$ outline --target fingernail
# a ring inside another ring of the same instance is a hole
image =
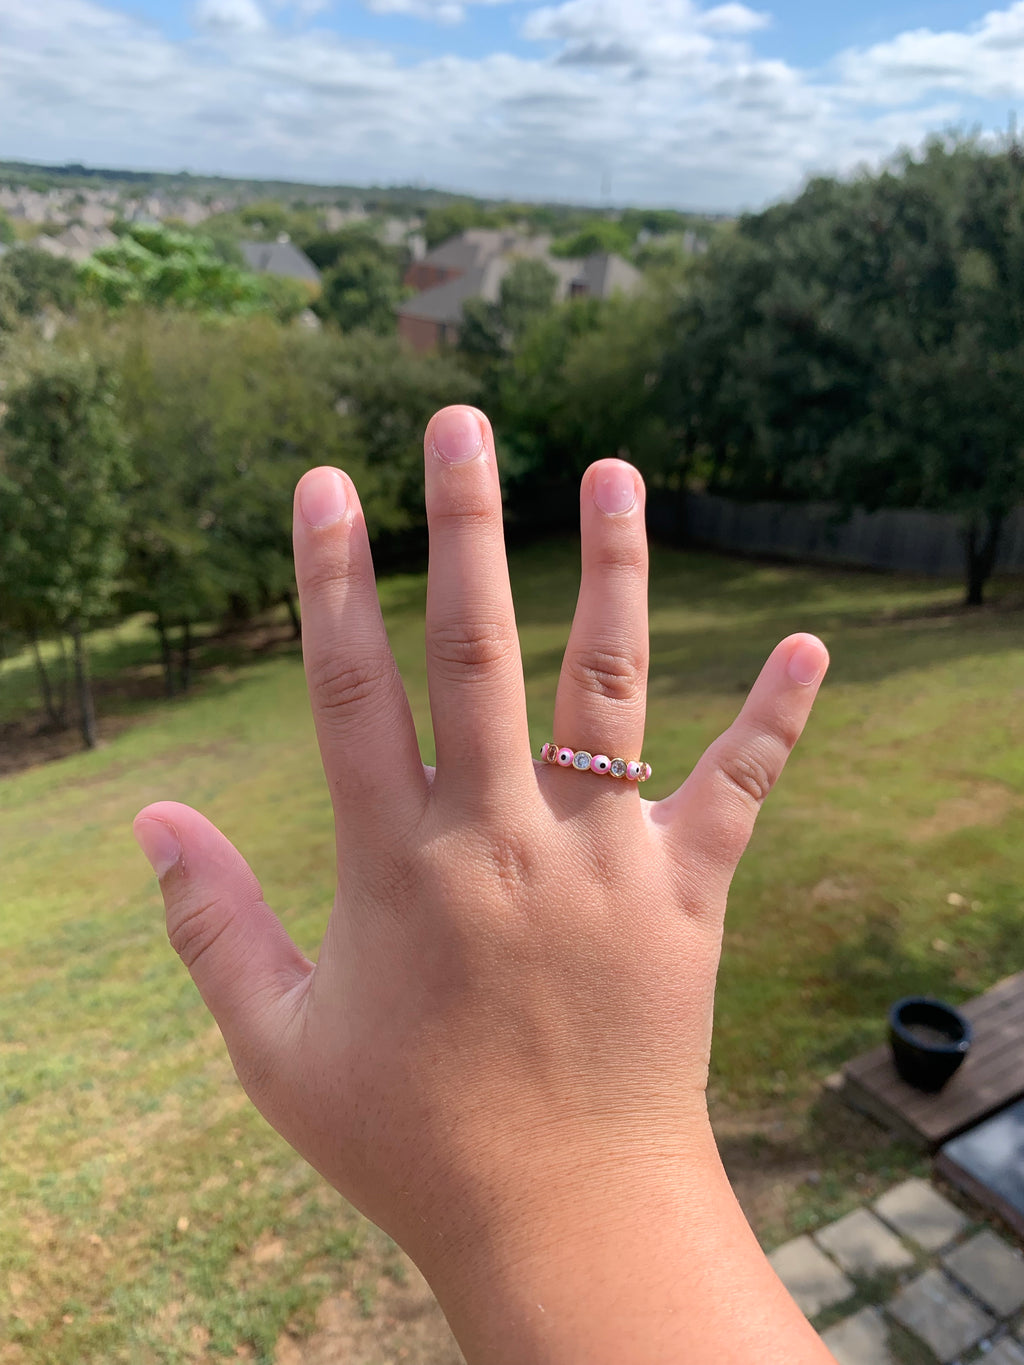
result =
[[[151,864],[158,878],[162,880],[166,873],[182,859],[182,848],[176,835],[170,827],[162,822],[153,820],[143,820],[134,825],[133,832],[141,849]]]
[[[609,515],[621,514],[628,511],[635,505],[637,496],[635,474],[631,467],[623,463],[613,463],[603,466],[594,479],[593,490],[594,501],[601,511]]]
[[[825,663],[821,645],[807,642],[800,645],[790,657],[787,667],[788,676],[795,682],[805,686],[814,683],[822,673]]]
[[[302,517],[311,528],[318,529],[338,521],[344,514],[347,508],[347,492],[344,480],[338,471],[324,467],[303,478],[299,488],[299,503]]]
[[[467,462],[478,456],[483,448],[483,434],[479,420],[475,414],[466,408],[456,407],[443,410],[435,420],[432,429],[432,442],[435,453],[448,464],[459,464]]]

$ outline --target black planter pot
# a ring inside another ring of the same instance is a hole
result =
[[[964,1060],[972,1042],[972,1029],[968,1020],[953,1008],[939,1001],[923,997],[907,997],[893,1004],[889,1012],[889,1037],[896,1068],[902,1078],[917,1089],[931,1093],[938,1092],[949,1080]]]

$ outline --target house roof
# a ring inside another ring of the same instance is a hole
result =
[[[586,292],[595,297],[606,298],[616,293],[631,293],[636,291],[642,281],[642,273],[622,257],[612,253],[593,253],[578,264],[578,276],[586,287]]]
[[[461,324],[463,304],[470,298],[481,298],[495,303],[500,296],[501,281],[515,263],[519,253],[509,253],[489,258],[485,264],[466,270],[464,274],[419,293],[399,305],[397,312],[399,316],[448,325]],[[556,299],[563,300],[572,294],[574,284],[581,284],[585,293],[593,297],[606,298],[617,292],[634,293],[642,280],[642,274],[622,258],[609,253],[596,253],[582,260],[540,256],[557,278]]]
[[[468,230],[441,243],[423,257],[422,264],[427,265],[468,271],[482,266],[486,260],[512,248],[520,238],[518,233],[506,230],[477,228]]]
[[[246,263],[252,271],[299,279],[316,284],[320,283],[320,273],[306,255],[290,241],[240,242],[239,246]]]

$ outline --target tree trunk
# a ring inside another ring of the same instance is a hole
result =
[[[290,591],[286,591],[283,595],[283,600],[287,607],[293,628],[293,639],[301,639],[301,619],[297,609],[294,596]]]
[[[34,626],[29,631],[31,643],[38,673],[45,711],[50,724],[55,727],[59,727],[61,718],[58,713],[55,696],[41,655],[37,633]]]
[[[176,692],[173,655],[166,623],[162,614],[158,612],[156,624],[160,642],[162,667],[164,675],[165,695],[168,699],[173,698]]]
[[[192,656],[191,623],[187,620],[183,623],[181,643],[181,671],[180,675],[182,692],[186,692],[190,689],[192,673]]]
[[[97,737],[95,711],[89,678],[85,648],[79,621],[75,619],[71,624],[70,630],[74,646],[75,673],[82,735],[85,747],[91,749],[97,746]]]
[[[983,591],[994,567],[1005,515],[1002,510],[991,510],[982,518],[972,517],[967,530],[966,549],[967,590],[965,600],[966,606],[979,606],[983,604]]]
[[[59,712],[59,721],[61,728],[67,728],[69,724],[69,683],[70,671],[67,653],[65,636],[63,630],[58,630],[58,636],[61,652],[61,686]]]

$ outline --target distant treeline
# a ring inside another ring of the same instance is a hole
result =
[[[498,300],[468,303],[458,347],[435,356],[412,355],[393,334],[394,293],[402,262],[363,225],[329,234],[294,207],[260,205],[260,221],[272,232],[271,209],[310,231],[307,244],[326,273],[320,298],[265,286],[230,259],[228,237],[245,219],[220,224],[225,238],[135,227],[81,271],[20,246],[0,260],[0,623],[7,651],[54,634],[71,636],[80,663],[82,732],[92,735],[82,636],[90,626],[144,610],[155,623],[169,691],[188,684],[191,632],[196,623],[287,602],[298,627],[289,539],[292,487],[303,470],[319,462],[344,466],[356,480],[379,562],[385,567],[424,550],[421,437],[431,411],[448,402],[473,401],[491,413],[498,434],[510,535],[530,536],[575,525],[579,476],[593,459],[617,453],[636,462],[648,481],[651,504],[683,506],[692,488],[737,500],[830,504],[842,514],[891,506],[954,513],[962,530],[966,600],[980,603],[1007,518],[1024,496],[1024,153],[1013,139],[991,146],[948,136],[855,180],[816,179],[794,200],[719,227],[703,255],[684,250],[679,232],[657,232],[637,215],[618,218],[646,272],[647,288],[632,298],[555,300],[554,277],[539,260],[522,260],[505,277]],[[576,233],[608,231],[593,214]],[[308,328],[310,301],[324,326]],[[41,694],[52,693],[39,656]]]

